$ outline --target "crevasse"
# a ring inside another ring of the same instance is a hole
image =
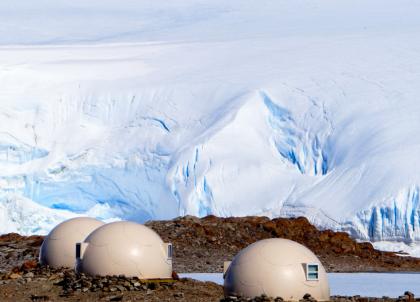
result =
[[[302,174],[317,175],[324,175],[328,173],[328,155],[326,151],[327,138],[325,136],[320,139],[317,133],[312,133],[311,129],[303,129],[297,124],[292,115],[287,109],[276,104],[264,91],[260,93],[265,105],[269,112],[269,117],[268,121],[270,125],[273,136],[273,142],[279,154],[286,160],[295,165]]]

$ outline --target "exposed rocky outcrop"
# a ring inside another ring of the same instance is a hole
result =
[[[321,231],[308,222],[307,218],[278,218],[270,220],[266,217],[221,218],[213,216],[209,216],[200,219],[196,217],[188,216],[168,221],[151,221],[146,224],[159,233],[164,240],[174,243],[174,262],[176,271],[189,272],[221,272],[224,261],[232,259],[241,249],[258,240],[269,238],[284,238],[296,241],[308,247],[319,257],[327,270],[331,272],[378,271],[420,271],[420,259],[409,257],[402,257],[394,253],[375,250],[370,242],[359,243],[354,240],[346,233],[327,230]]]
[[[13,233],[9,233],[11,234],[0,235],[0,274],[5,273],[10,271],[14,268],[19,267],[24,264],[28,266],[29,265],[36,266],[39,253],[39,248],[43,241],[44,236],[30,236],[28,237]]]

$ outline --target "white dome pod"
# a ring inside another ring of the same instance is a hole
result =
[[[326,272],[320,261],[309,249],[302,245],[291,240],[274,238],[258,241],[239,252],[227,269],[224,276],[224,288],[225,296],[239,296],[251,298],[264,294],[270,297],[281,297],[287,301],[299,301],[307,293],[319,301],[328,301],[330,298],[329,286]]]
[[[137,277],[141,279],[165,279],[172,278],[172,245],[164,243],[157,233],[145,226],[134,222],[121,221],[107,224],[97,229],[86,238],[84,242],[78,245],[78,255],[76,269],[77,271],[96,276],[117,275],[124,275],[127,277]]]
[[[56,268],[62,267],[71,268],[75,268],[76,258],[76,243],[82,241],[93,231],[104,224],[102,221],[87,217],[79,217],[67,220],[57,225],[47,236],[41,245],[39,259],[41,264],[50,266]]]

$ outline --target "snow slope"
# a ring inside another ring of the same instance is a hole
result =
[[[4,0],[0,7],[0,232],[17,231],[25,233],[46,232],[58,221],[73,215],[89,215],[105,219],[131,219],[139,221],[169,218],[186,214],[295,216],[304,215],[320,227],[347,231],[360,240],[414,242],[420,240],[420,142],[418,135],[420,128],[420,2],[412,0],[334,1],[330,0],[240,1],[90,1]]]

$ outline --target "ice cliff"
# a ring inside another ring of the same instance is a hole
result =
[[[106,219],[131,219],[139,221],[170,218],[180,215],[232,215],[305,216],[320,227],[347,231],[360,240],[414,242],[420,240],[419,194],[420,182],[420,118],[420,4],[414,1],[261,1],[244,3],[240,1],[156,1],[148,2],[126,1],[124,6],[118,1],[13,1],[5,0],[0,6],[0,232],[45,233],[57,222],[74,215],[88,215]]]

